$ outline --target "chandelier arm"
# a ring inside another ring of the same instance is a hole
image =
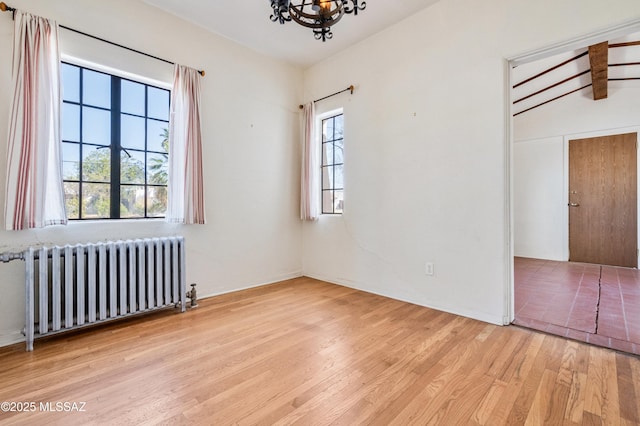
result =
[[[300,19],[294,15],[291,15],[293,21],[294,21],[300,25],[308,28],[317,29],[329,28],[333,25],[340,21],[344,15],[344,13],[331,21],[327,22],[320,21],[316,20],[312,22],[305,21]]]
[[[289,0],[270,0],[270,4],[274,13],[269,17],[272,22],[278,22],[283,25],[286,22],[291,21],[291,18],[288,16]]]
[[[352,14],[357,15],[359,10],[360,11],[365,10],[367,5],[365,1],[363,1],[359,6],[358,4],[358,0],[343,0],[342,1],[345,8],[345,12],[348,14]],[[349,1],[353,1],[353,7],[348,7]]]
[[[271,14],[270,19],[272,22],[276,22],[278,21],[281,23],[279,24],[284,24],[285,22],[289,22],[292,20],[290,16],[288,16],[280,14],[275,14],[277,15],[272,15]]]
[[[338,3],[338,7],[327,14],[312,14],[303,12],[301,7],[291,4],[289,8],[289,13],[291,16],[291,9],[299,16],[309,19],[313,20],[317,20],[324,16],[332,17],[334,15],[339,14],[343,14],[344,6]]]

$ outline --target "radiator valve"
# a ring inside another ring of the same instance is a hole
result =
[[[24,253],[0,253],[0,262],[6,263],[10,262],[14,260],[25,260]]]
[[[190,285],[192,287],[190,291],[188,291],[186,296],[190,299],[190,308],[194,308],[198,307],[197,298],[196,283],[194,283]]]

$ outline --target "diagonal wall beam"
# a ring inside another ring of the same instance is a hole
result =
[[[605,99],[608,95],[608,42],[606,41],[601,43],[593,45],[588,48],[591,71],[593,94],[594,100]]]

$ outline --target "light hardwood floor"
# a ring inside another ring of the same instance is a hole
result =
[[[302,278],[200,301],[200,307],[183,314],[166,312],[60,337],[36,341],[35,352],[25,353],[23,344],[0,349],[0,401],[27,402],[86,402],[85,412],[60,412],[0,413],[0,424],[115,424],[206,424],[397,425],[521,424],[578,425],[596,424],[629,425],[640,424],[640,358],[520,328],[496,326],[306,278]]]

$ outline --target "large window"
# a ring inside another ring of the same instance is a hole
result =
[[[344,141],[343,137],[344,117],[342,112],[328,117],[321,120],[322,138],[322,214],[342,214],[344,199],[343,192],[343,170],[344,162],[343,157]]]
[[[63,174],[67,214],[69,219],[108,219],[164,217],[167,205],[168,138],[170,91],[160,88],[71,64],[62,63],[63,102],[62,120],[63,158]]]

